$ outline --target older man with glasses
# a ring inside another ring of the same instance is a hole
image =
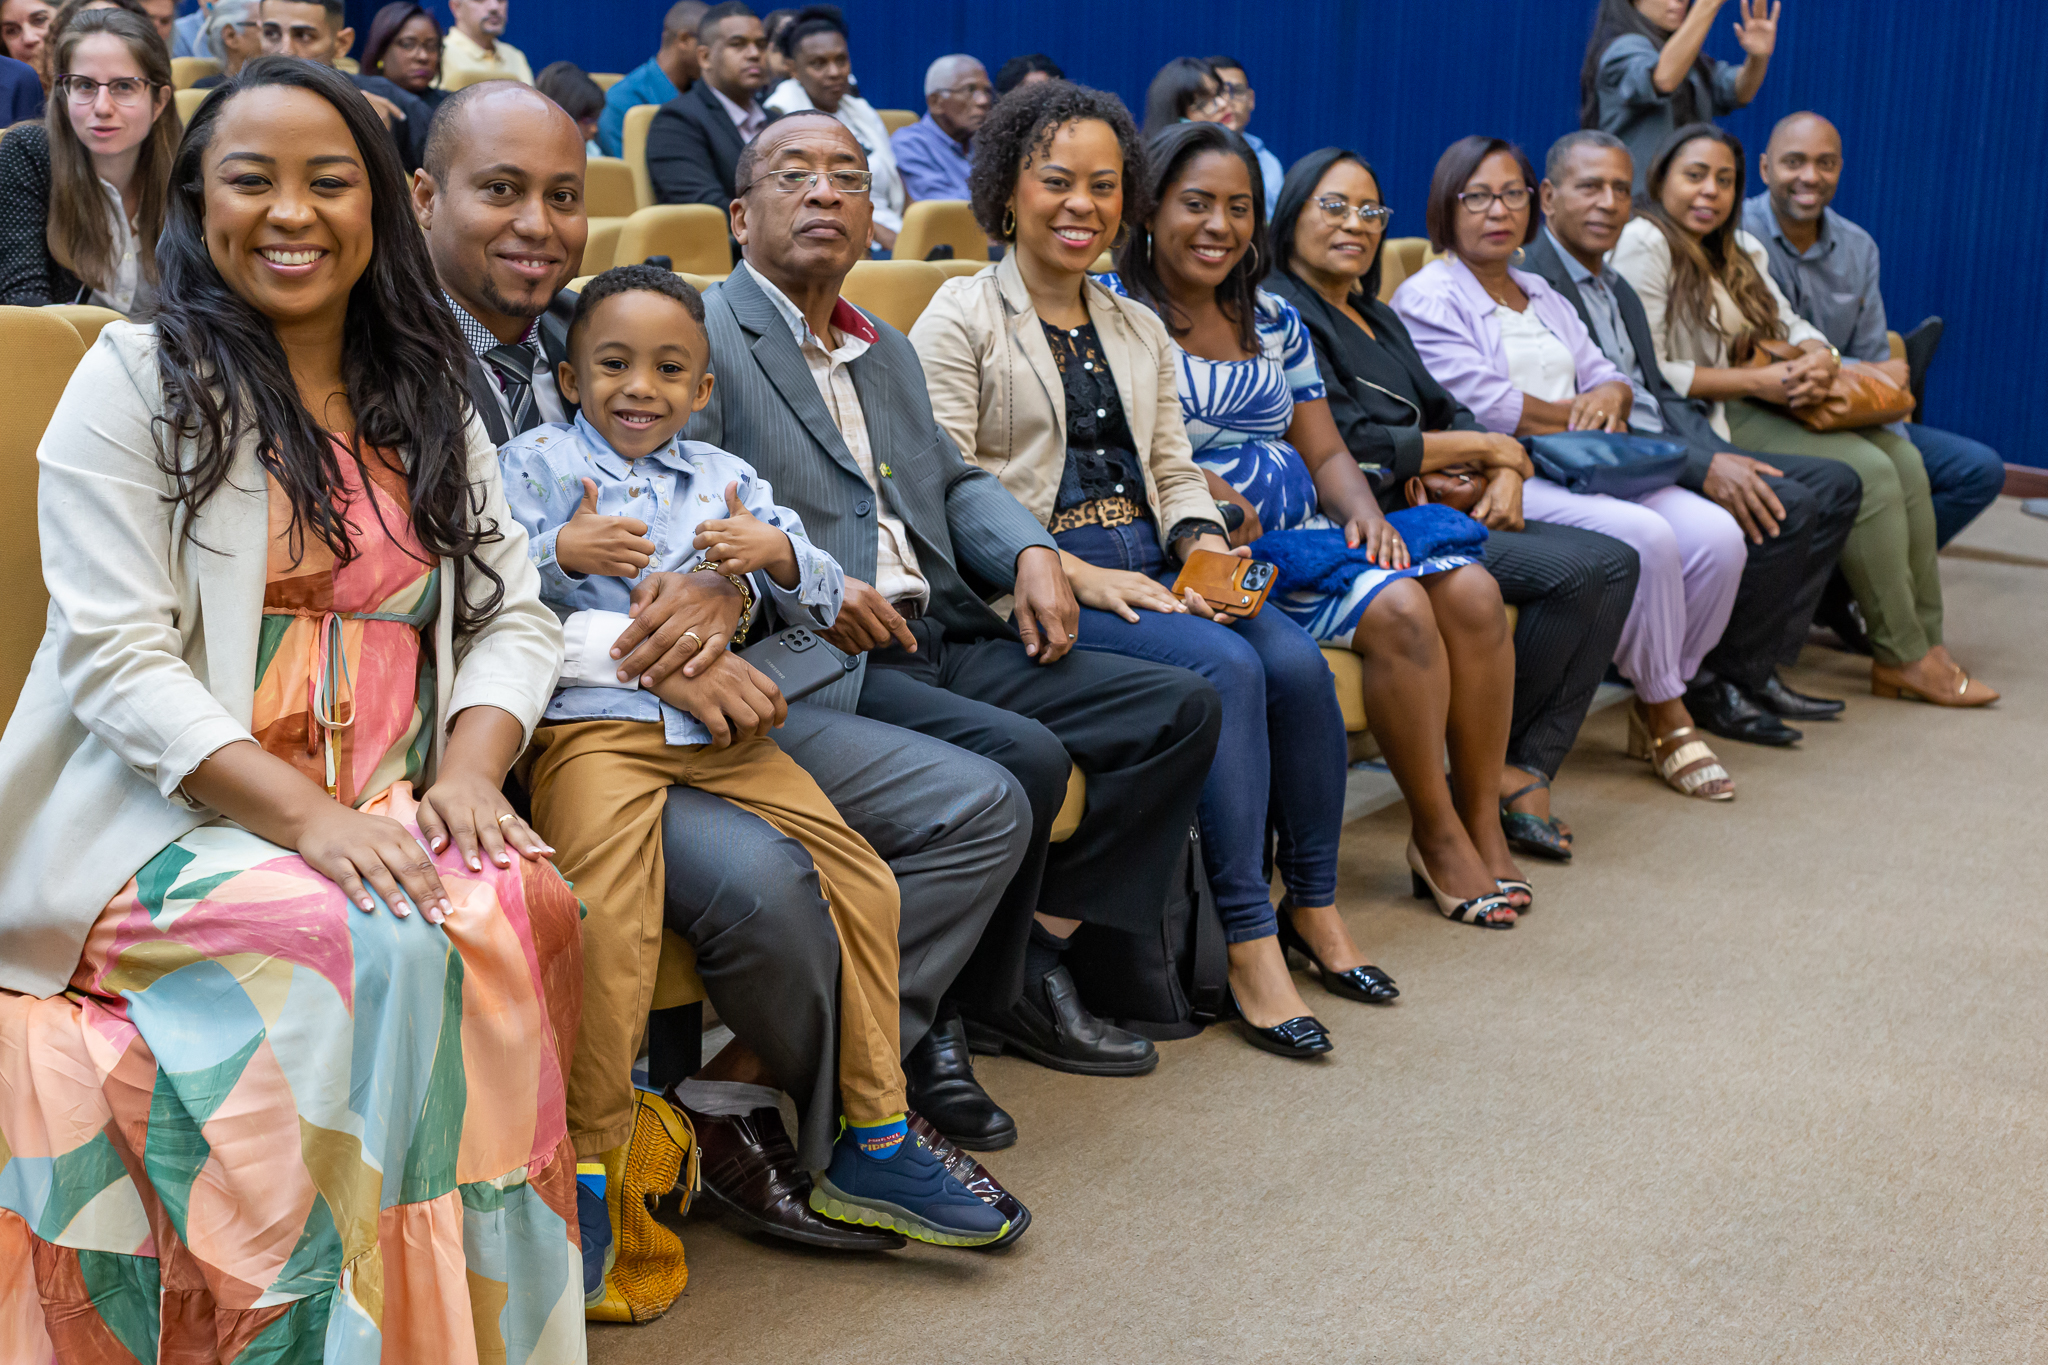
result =
[[[928,112],[921,120],[892,134],[891,145],[908,199],[967,200],[972,140],[994,103],[995,92],[983,63],[969,55],[953,54],[936,59],[927,70],[925,84]]]

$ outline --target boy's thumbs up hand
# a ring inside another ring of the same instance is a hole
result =
[[[729,482],[724,494],[729,516],[702,522],[693,543],[723,574],[748,574],[765,569],[783,587],[794,586],[798,573],[793,547],[786,533],[754,516],[740,500],[737,481]]]
[[[557,532],[555,557],[558,565],[569,574],[636,578],[652,559],[656,546],[646,536],[647,524],[635,518],[606,516],[598,514],[598,487],[593,479],[583,478],[584,494],[572,516]]]

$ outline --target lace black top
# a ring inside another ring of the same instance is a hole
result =
[[[1068,448],[1055,505],[1056,514],[1091,501],[1114,497],[1127,499],[1151,516],[1142,469],[1113,375],[1104,358],[1093,322],[1067,330],[1042,322],[1064,389]],[[1188,517],[1171,529],[1168,544],[1189,535],[1208,533],[1223,534],[1221,523]]]

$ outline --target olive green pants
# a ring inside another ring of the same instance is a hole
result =
[[[1919,451],[1908,439],[1878,427],[1850,432],[1818,433],[1763,406],[1742,400],[1725,404],[1733,444],[1750,452],[1823,457],[1850,465],[1862,481],[1863,501],[1841,556],[1841,568],[1862,611],[1875,657],[1882,663],[1895,666],[1913,663],[1942,641],[1942,599],[1937,556],[1937,531],[1928,478]]]

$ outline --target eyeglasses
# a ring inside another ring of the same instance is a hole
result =
[[[1220,95],[1233,104],[1240,104],[1248,101],[1252,93],[1251,88],[1246,84],[1226,83],[1221,86]]]
[[[98,82],[80,75],[66,75],[58,79],[56,85],[68,102],[77,106],[89,106],[97,102],[99,90],[105,89],[115,104],[121,106],[133,106],[145,100],[155,84],[143,78],[118,78],[105,82]]]
[[[1529,204],[1532,192],[1526,186],[1514,186],[1497,193],[1480,190],[1463,192],[1456,197],[1465,212],[1475,215],[1483,215],[1489,212],[1493,203],[1498,201],[1511,212],[1519,212]]]
[[[414,55],[431,52],[439,52],[442,42],[438,39],[428,39],[412,37],[402,37],[393,39],[389,46],[391,50]]]
[[[870,191],[874,173],[864,170],[839,170],[827,172],[796,170],[784,170],[767,174],[754,183],[768,183],[780,194],[794,194],[805,191],[817,183],[822,175],[836,192],[846,194],[864,194]]]
[[[1393,210],[1384,206],[1364,204],[1354,206],[1341,197],[1331,196],[1314,201],[1326,223],[1333,228],[1341,228],[1352,217],[1356,217],[1362,230],[1384,229],[1393,215]]]
[[[1189,107],[1190,112],[1205,113],[1213,113],[1218,112],[1230,106],[1232,99],[1226,87],[1206,95],[1196,95],[1191,101]]]
[[[971,82],[965,84],[944,88],[931,93],[935,94],[972,101],[986,100],[993,101],[995,97],[993,86],[985,82]]]

